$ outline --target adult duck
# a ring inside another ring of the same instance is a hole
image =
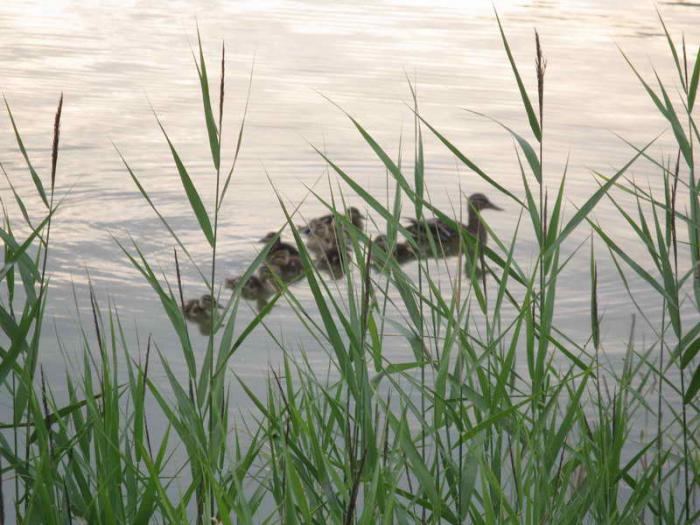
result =
[[[438,255],[446,257],[456,255],[460,252],[461,242],[461,233],[443,221],[437,218],[418,221],[410,218],[410,223],[406,229],[415,242],[418,249],[423,254],[432,255],[435,249]],[[485,209],[503,210],[494,204],[483,193],[474,193],[467,199],[468,209],[468,221],[467,225],[458,223],[460,227],[475,237],[479,246],[483,247],[487,241],[487,231],[482,222],[480,213]],[[472,255],[468,249],[468,256]]]

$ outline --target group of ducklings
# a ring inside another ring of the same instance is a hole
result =
[[[340,279],[344,274],[349,252],[349,224],[360,232],[365,230],[365,218],[356,207],[349,207],[346,211],[347,221],[338,221],[336,215],[330,214],[312,219],[305,225],[297,228],[304,237],[305,247],[314,257],[314,263],[318,269],[327,272],[334,279]],[[259,241],[269,247],[261,268],[241,285],[240,292],[244,299],[256,301],[259,309],[263,307],[271,297],[289,285],[303,278],[304,272],[303,262],[297,247],[282,240],[278,232],[270,232]],[[396,242],[390,248],[386,235],[377,235],[372,241],[374,246],[381,248],[383,258],[390,257],[399,264],[407,263],[421,256],[430,256],[439,253],[442,258],[459,254],[463,246],[461,232],[438,218],[422,220],[409,219],[409,223],[403,230],[404,235],[410,236],[410,241]],[[477,239],[477,248],[486,244],[487,230],[481,221],[480,212],[487,209],[502,210],[481,193],[475,193],[468,198],[469,220],[467,224],[456,224]],[[211,315],[221,307],[209,294],[183,303],[183,310],[186,318],[211,329]],[[225,287],[235,289],[240,285],[243,275],[225,280]],[[467,253],[467,258],[475,259],[474,253]],[[380,264],[376,257],[372,259],[376,266]]]
[[[257,301],[259,309],[275,294],[288,285],[301,279],[304,274],[303,263],[297,247],[282,240],[278,232],[270,232],[259,241],[269,247],[264,261],[256,274],[249,276],[241,288],[241,296],[246,299]],[[314,262],[317,268],[330,274],[332,278],[339,279],[344,275],[344,262],[349,255],[347,242],[350,238],[345,224],[339,223],[332,213],[311,219],[305,226],[298,227],[298,231],[303,235],[307,250],[315,257]],[[360,231],[364,230],[365,218],[356,207],[348,207],[346,214],[349,223]],[[226,288],[235,289],[241,281],[242,276],[226,279]]]

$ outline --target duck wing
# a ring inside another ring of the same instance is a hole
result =
[[[458,237],[458,233],[443,222],[436,218],[419,221],[414,218],[409,219],[410,224],[405,228],[416,241],[423,241],[430,235],[435,241],[444,242],[452,242]]]

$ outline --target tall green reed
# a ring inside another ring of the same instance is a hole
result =
[[[0,381],[13,402],[12,421],[2,421],[0,444],[3,502],[10,500],[17,522],[144,523],[148,522],[287,523],[690,523],[698,518],[697,409],[699,328],[686,322],[685,289],[692,287],[698,309],[698,199],[693,160],[693,137],[699,138],[692,114],[697,90],[700,59],[690,71],[684,43],[681,57],[663,25],[683,90],[680,117],[659,79],[659,95],[634,71],[673,131],[679,151],[675,169],[651,156],[653,141],[635,149],[629,161],[612,175],[596,174],[600,185],[568,219],[565,215],[566,163],[551,206],[544,169],[544,55],[536,33],[537,106],[533,106],[499,18],[498,26],[532,137],[500,123],[516,142],[522,190],[504,188],[420,113],[416,86],[409,81],[414,111],[412,181],[400,151],[395,159],[353,116],[347,115],[396,188],[384,205],[323,151],[316,149],[331,171],[386,224],[388,251],[353,227],[342,212],[347,195],[334,193],[326,203],[351,247],[342,283],[333,282],[316,266],[293,223],[297,210],[279,201],[298,248],[315,309],[312,313],[296,295],[294,286],[285,286],[246,326],[237,326],[241,287],[265,259],[269,246],[256,256],[221,312],[211,305],[212,329],[202,353],[192,341],[184,314],[183,263],[193,267],[207,293],[219,298],[216,269],[219,213],[231,183],[243,139],[245,112],[235,138],[230,168],[223,171],[224,48],[216,113],[200,37],[196,62],[215,189],[213,208],[208,210],[177,149],[158,120],[194,217],[211,250],[208,273],[164,216],[125,157],[118,152],[132,180],[175,243],[175,277],[160,277],[136,243],[118,245],[157,295],[177,338],[186,369],[178,373],[154,339],[135,352],[113,307],[103,311],[91,290],[92,327],[82,327],[83,364],[79,375],[66,373],[67,401],[58,401],[39,373],[39,345],[48,288],[46,265],[57,167],[61,105],[56,115],[49,195],[32,165],[7,105],[17,142],[45,210],[39,224],[32,222],[25,203],[9,184],[30,234],[23,240],[16,238],[8,211],[4,210],[2,279],[9,299],[0,306],[0,324],[10,346],[1,349]],[[417,280],[388,255],[398,236],[408,233],[399,220],[407,199],[418,218],[434,216],[462,234],[463,252],[478,242],[453,216],[433,206],[426,187],[423,130],[432,134],[462,164],[522,212],[510,239],[501,239],[487,224],[492,244],[480,247],[486,273],[453,274],[436,270],[432,257],[419,256]],[[599,260],[590,241],[590,340],[576,342],[557,325],[557,279],[580,250],[566,242],[574,231],[585,224],[607,250],[640,316],[653,327],[657,340],[645,346],[636,342],[633,323],[621,367],[610,364],[602,350],[598,289]],[[237,377],[229,365],[234,354],[262,327],[283,353],[279,371],[271,369],[263,396]],[[268,328],[267,319],[278,301],[285,301],[328,359],[328,370],[321,374],[304,353],[294,353]],[[610,200],[647,250],[654,267],[633,259],[591,213],[602,199]],[[660,324],[639,307],[628,278],[635,273],[657,293],[665,308]],[[664,181],[663,195],[655,195],[628,177],[641,160],[658,166]],[[537,241],[537,259],[530,265],[517,257],[523,222],[530,223]],[[256,408],[250,416],[239,415],[229,394],[233,376]],[[643,414],[656,418],[655,433],[636,439],[631,434]],[[636,202],[636,218],[613,190],[623,191]],[[388,354],[398,336],[405,351],[398,362]],[[167,384],[153,380],[154,365],[160,365]],[[679,196],[688,197],[690,213],[680,211]],[[679,272],[688,246],[691,268]],[[679,236],[678,222],[686,224],[688,241]],[[670,378],[672,368],[680,372],[680,386]],[[656,407],[648,399],[652,388],[656,388]],[[21,281],[23,296],[16,294],[16,280]]]

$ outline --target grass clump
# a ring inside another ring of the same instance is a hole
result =
[[[46,271],[52,217],[61,206],[53,200],[58,168],[61,101],[56,116],[49,192],[33,167],[7,105],[18,144],[45,209],[40,223],[32,222],[22,198],[12,191],[30,235],[18,238],[7,210],[1,233],[4,243],[0,321],[4,336],[0,381],[13,406],[1,423],[2,514],[19,522],[156,523],[694,523],[698,518],[698,411],[700,328],[696,315],[700,307],[700,205],[694,163],[694,142],[700,139],[693,115],[700,71],[700,54],[691,66],[685,46],[679,51],[663,25],[682,88],[675,106],[661,80],[655,90],[630,64],[658,111],[667,120],[679,147],[675,162],[651,157],[648,143],[614,174],[595,173],[599,186],[570,217],[565,217],[566,169],[550,201],[543,159],[545,148],[545,59],[536,34],[537,103],[525,87],[499,19],[501,36],[530,128],[527,137],[502,124],[515,140],[523,187],[517,193],[500,185],[420,114],[415,96],[414,154],[412,171],[390,155],[355,118],[348,116],[396,186],[393,201],[385,206],[320,149],[329,167],[386,226],[381,243],[374,242],[341,211],[347,207],[342,194],[327,203],[348,256],[341,257],[343,290],[316,263],[295,225],[296,213],[279,200],[287,221],[277,232],[290,230],[307,284],[278,282],[272,294],[246,326],[237,323],[244,285],[268,259],[275,234],[241,277],[230,282],[232,293],[223,295],[216,270],[219,214],[234,173],[245,126],[238,128],[230,168],[224,168],[222,139],[225,65],[223,48],[217,112],[213,102],[201,42],[196,59],[216,192],[208,207],[163,126],[159,123],[193,214],[210,248],[210,271],[204,269],[162,214],[123,155],[124,166],[175,242],[176,275],[171,281],[159,276],[136,244],[118,246],[156,293],[177,337],[187,373],[177,375],[156,342],[149,338],[141,358],[129,347],[122,323],[113,309],[103,311],[91,292],[92,328],[83,330],[84,357],[81,374],[66,375],[67,400],[57,399],[42,375],[39,350],[49,283]],[[425,197],[423,131],[433,134],[460,162],[521,213],[511,240],[502,240],[484,223],[491,240],[488,245]],[[231,361],[281,299],[287,301],[311,336],[328,355],[328,372],[321,375],[302,353],[297,359],[276,339],[284,354],[280,370],[270,370],[263,396],[239,380],[255,408],[253,415],[240,415],[229,392],[236,373]],[[608,251],[632,300],[631,275],[641,278],[663,302],[663,317],[655,321],[639,308],[638,315],[651,325],[657,338],[639,347],[633,323],[622,366],[611,366],[602,354],[597,284],[600,247]],[[562,271],[572,257],[587,257],[590,270],[590,338],[576,342],[557,327],[557,285]],[[406,207],[413,207],[417,221],[435,219],[459,236],[459,254],[480,254],[479,268],[448,275],[449,290],[430,259],[440,254],[440,246],[420,250],[399,217]],[[650,254],[647,263],[633,259],[590,213],[604,199],[610,200]],[[634,163],[653,162],[663,178],[663,194],[656,195],[628,178]],[[537,238],[537,257],[531,265],[517,259],[516,248],[523,222],[529,222]],[[180,274],[183,262],[197,271],[207,298],[194,302],[184,297]],[[208,323],[206,347],[200,352],[192,342],[186,317],[195,310]],[[590,249],[563,251],[572,232],[581,226],[592,229]],[[414,255],[419,277],[413,280],[393,255],[399,244]],[[316,308],[308,312],[295,295],[295,287],[308,285]],[[391,336],[398,334],[406,351],[398,362],[388,355]],[[633,432],[641,419],[655,422],[638,440]],[[619,191],[633,199],[635,211],[622,204]],[[166,384],[153,380],[154,365],[164,374]]]

